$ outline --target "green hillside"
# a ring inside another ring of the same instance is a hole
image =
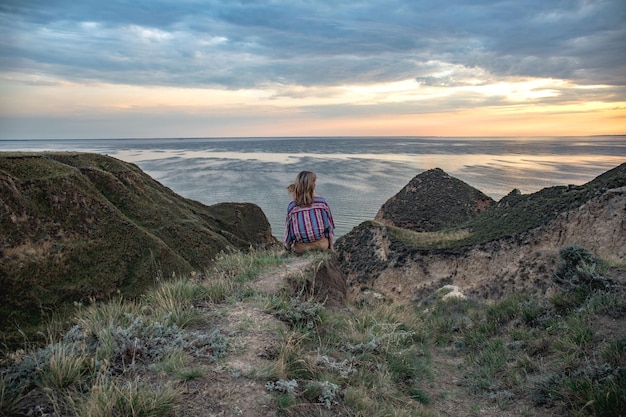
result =
[[[222,251],[245,249],[251,246],[264,246],[273,242],[270,226],[262,210],[257,205],[241,203],[227,203],[209,206],[183,198],[145,174],[136,166],[104,155],[73,153],[0,153],[0,285],[3,289],[0,298],[0,327],[6,331],[40,324],[42,316],[61,311],[75,302],[105,298],[118,293],[128,296],[138,295],[158,279],[165,279],[203,269]]]

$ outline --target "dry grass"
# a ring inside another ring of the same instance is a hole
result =
[[[31,393],[15,392],[8,396],[8,368],[3,368],[0,390],[3,412],[24,410],[39,389],[57,414],[82,416],[205,415],[207,409],[219,410],[228,417],[244,412],[252,416],[407,416],[430,417],[449,415],[472,416],[541,415],[546,405],[554,416],[616,415],[626,384],[624,315],[618,316],[617,335],[607,315],[626,310],[623,294],[590,288],[570,299],[566,307],[521,294],[488,305],[472,300],[434,298],[427,307],[382,302],[331,310],[313,302],[301,283],[322,259],[312,255],[309,266],[296,277],[287,276],[286,287],[270,295],[249,290],[251,282],[261,273],[271,270],[284,259],[275,252],[223,255],[218,266],[204,277],[165,283],[136,301],[118,299],[106,304],[94,304],[80,309],[74,332],[51,342],[45,350],[23,356],[13,371],[25,372],[28,358],[33,358],[35,377],[29,381]],[[225,347],[216,345],[210,349],[224,349],[225,360],[199,355],[194,345],[161,345],[161,340],[214,331],[216,320],[224,327],[219,331],[231,342]],[[246,317],[272,326],[251,329]],[[237,366],[253,356],[255,369]],[[248,334],[263,335],[262,346],[253,346],[255,339]],[[179,313],[171,313],[180,305],[188,306]],[[245,344],[238,343],[245,332]],[[289,386],[289,392],[275,388]],[[285,323],[276,327],[277,318]]]
[[[466,229],[460,230],[429,232],[417,232],[410,230],[390,226],[386,226],[390,234],[391,235],[409,247],[424,248],[436,248],[452,246],[455,242],[459,242],[470,237],[471,235],[470,231]]]
[[[8,257],[15,257],[19,258],[30,257],[39,257],[48,256],[50,252],[53,245],[53,242],[49,240],[44,241],[36,242],[29,241],[17,246],[9,247],[3,249],[4,255]],[[20,220],[16,218],[16,222]]]

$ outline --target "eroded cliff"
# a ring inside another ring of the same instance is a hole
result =
[[[511,194],[479,216],[451,227],[428,233],[420,233],[371,221],[363,223],[336,243],[342,267],[349,277],[350,294],[352,299],[373,296],[393,298],[398,301],[422,300],[444,285],[456,285],[466,293],[486,298],[497,299],[513,292],[522,291],[549,294],[553,289],[552,275],[557,267],[559,250],[566,245],[580,246],[605,259],[618,263],[626,263],[626,163],[583,186],[577,187],[554,187],[529,195]],[[441,193],[441,189],[432,189],[433,194]]]

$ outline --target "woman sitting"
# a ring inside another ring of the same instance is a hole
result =
[[[314,195],[316,176],[312,171],[303,171],[298,174],[295,182],[289,185],[287,189],[294,199],[288,204],[287,212],[284,243],[287,252],[293,247],[296,253],[301,254],[308,250],[320,249],[324,250],[333,248],[333,233],[335,228],[333,219],[329,205],[323,197]]]

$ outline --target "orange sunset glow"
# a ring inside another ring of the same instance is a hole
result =
[[[566,10],[537,0],[535,7],[495,1],[483,6],[450,3],[444,10],[436,3],[378,2],[363,5],[337,4],[327,8],[323,2],[304,5],[279,2],[255,7],[221,2],[191,7],[184,2],[166,2],[147,16],[131,2],[119,2],[105,10],[90,8],[88,4],[75,5],[68,17],[60,4],[0,8],[4,43],[0,81],[0,139],[71,138],[387,135],[424,136],[555,136],[616,135],[626,133],[626,101],[622,79],[626,71],[624,53],[620,53],[625,29],[615,14],[621,3],[608,1]],[[602,17],[607,25],[601,28],[591,23]],[[475,23],[462,19],[463,14],[474,16]],[[281,18],[266,19],[279,9]],[[518,34],[506,36],[510,27]],[[511,19],[495,19],[504,14]]]

